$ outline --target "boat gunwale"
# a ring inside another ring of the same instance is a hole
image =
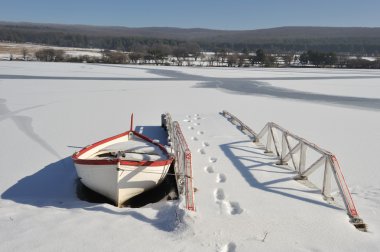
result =
[[[156,167],[168,165],[175,159],[171,156],[169,154],[165,147],[162,144],[154,142],[152,139],[133,130],[129,130],[129,131],[107,138],[99,141],[93,144],[87,146],[72,155],[73,162],[76,164],[93,165],[117,165],[117,164],[129,166],[145,166]],[[146,161],[148,160],[139,161],[125,160],[120,158],[110,159],[81,159],[80,156],[96,147],[100,145],[122,137],[129,135],[131,132],[138,137],[155,145],[159,147],[168,158],[168,159],[153,161]]]

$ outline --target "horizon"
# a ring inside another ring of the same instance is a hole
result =
[[[50,24],[127,27],[127,28],[171,28],[225,30],[253,30],[286,27],[356,27],[375,28],[380,27],[380,20],[376,11],[380,8],[380,2],[373,0],[364,0],[359,3],[354,0],[337,0],[333,2],[326,0],[321,0],[317,3],[308,1],[294,0],[277,1],[279,0],[257,1],[242,0],[231,3],[227,0],[209,1],[205,2],[198,0],[183,3],[166,0],[158,2],[151,0],[142,0],[138,2],[117,0],[113,0],[106,3],[99,1],[83,1],[79,2],[70,0],[64,2],[37,0],[32,2],[24,0],[14,0],[14,1],[1,4],[0,15],[3,22]]]
[[[166,29],[164,28],[173,29],[194,30],[198,29],[202,30],[231,31],[245,31],[264,30],[268,29],[287,28],[348,28],[346,29],[353,28],[365,28],[372,29],[380,28],[380,24],[379,26],[315,26],[311,25],[307,26],[306,25],[292,26],[277,26],[265,28],[247,29],[223,29],[199,27],[188,27],[166,26],[148,26],[138,27],[134,26],[112,25],[98,25],[94,24],[74,23],[58,23],[42,22],[20,21],[16,21],[0,20],[0,24],[3,23],[16,24],[39,25],[51,25],[74,26],[79,26],[100,27],[104,27],[102,28],[111,27],[117,28],[140,29],[149,28]]]
[[[139,27],[133,26],[111,25],[106,25],[84,24],[74,23],[70,24],[62,23],[48,23],[50,22],[44,23],[39,22],[21,21],[16,21],[0,20],[0,24],[2,23],[17,24],[43,25],[51,25],[74,26],[79,26],[100,27],[104,27],[102,28],[111,27],[119,28],[138,29],[152,28],[163,29],[167,28],[170,29],[197,30],[197,29],[201,30],[232,31],[245,31],[264,30],[268,29],[287,28],[349,28],[364,28],[373,29],[380,28],[380,24],[379,26],[315,26],[311,25],[307,26],[306,25],[292,26],[277,26],[265,28],[249,29],[245,29],[241,30],[237,29],[224,29],[196,27],[190,27],[166,26],[145,26]]]

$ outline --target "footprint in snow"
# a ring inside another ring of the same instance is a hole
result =
[[[211,145],[207,142],[202,142],[202,146],[205,147],[209,147]]]
[[[191,122],[191,120],[189,119],[185,119],[182,121],[187,122]]]
[[[202,119],[201,118],[199,114],[198,114],[194,114],[193,119],[196,120]]]
[[[230,215],[234,215],[241,214],[243,211],[243,209],[241,208],[239,203],[237,202],[225,202],[227,210],[227,211]]]
[[[214,192],[214,197],[216,202],[221,201],[223,201],[225,199],[225,195],[223,189],[218,188],[218,190],[217,188]]]
[[[226,180],[226,175],[222,173],[218,173],[217,175],[216,182],[219,183],[224,183]]]
[[[198,138],[193,136],[192,138],[191,136],[191,140],[196,141],[198,141]]]
[[[201,149],[198,149],[198,152],[203,155],[207,153],[206,152],[203,148],[199,148]]]
[[[226,201],[226,197],[223,189],[219,188],[214,191],[214,199],[215,201],[220,207],[223,212],[225,212],[230,215],[235,215],[240,214],[244,211],[243,210],[238,202],[234,202]]]
[[[237,247],[235,243],[234,242],[230,242],[226,244],[218,251],[221,252],[234,252],[236,251],[236,247]]]
[[[204,168],[206,172],[212,174],[210,173],[214,173],[214,169],[213,166],[207,166]]]
[[[209,162],[211,163],[215,163],[217,160],[217,158],[215,157],[209,157]]]
[[[201,124],[197,122],[196,122],[192,124],[195,126],[199,126]]]
[[[188,129],[193,130],[194,128],[195,127],[189,126]]]
[[[198,136],[199,135],[203,135],[204,133],[204,131],[197,131]]]

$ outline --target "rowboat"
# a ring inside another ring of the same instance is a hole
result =
[[[72,158],[79,178],[83,184],[92,190],[108,198],[114,202],[116,206],[121,207],[125,201],[161,183],[166,176],[173,159],[169,154],[164,146],[144,135],[133,130],[133,115],[132,113],[130,130],[123,133],[100,141],[88,146],[73,154]]]

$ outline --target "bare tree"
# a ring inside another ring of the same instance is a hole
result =
[[[129,58],[131,61],[131,62],[135,64],[138,63],[139,60],[143,58],[143,54],[139,52],[133,52],[129,54]]]
[[[236,64],[238,60],[238,55],[235,53],[228,55],[227,58],[227,63],[228,67],[232,67],[236,66]]]
[[[206,58],[205,54],[201,52],[199,56],[198,57],[200,60],[200,65],[203,66],[203,63]]]
[[[214,54],[213,56],[209,56],[207,59],[208,63],[209,61],[209,66],[214,66],[214,62],[219,60],[217,58]]]
[[[183,62],[188,55],[188,52],[186,48],[182,46],[181,46],[174,48],[172,53],[173,55],[177,60],[178,67],[179,65],[180,67],[183,63]]]
[[[197,60],[201,55],[201,49],[198,43],[194,42],[188,42],[187,44],[186,42],[186,47],[188,54],[192,56],[193,57],[196,62]]]
[[[237,63],[238,67],[241,67],[245,65],[246,58],[247,59],[248,59],[248,55],[241,53],[239,54],[237,54]]]
[[[276,64],[276,58],[274,56],[270,55],[265,55],[264,62],[263,62],[265,67],[274,67]]]
[[[289,66],[293,60],[294,56],[293,54],[287,54],[283,56],[282,57],[284,61],[284,64],[287,66]]]
[[[159,44],[154,46],[153,47],[148,49],[147,52],[152,58],[155,62],[156,65],[163,64],[164,61],[168,56],[170,52],[170,48],[167,45]]]
[[[42,49],[35,52],[35,55],[38,60],[43,61],[62,61],[64,58],[64,51],[62,50],[56,50],[48,48],[46,49]]]
[[[227,57],[228,53],[227,49],[223,48],[222,49],[218,49],[215,53],[215,57],[218,64],[220,66],[221,63],[223,65]]]
[[[28,50],[26,48],[22,48],[22,51],[23,59],[26,60],[28,54]]]
[[[126,63],[127,57],[127,55],[126,54],[122,52],[117,52],[111,51],[107,53],[105,57],[106,57],[106,62],[114,64],[122,64]]]
[[[63,50],[54,50],[54,61],[63,61],[64,59],[64,54],[65,54]]]

